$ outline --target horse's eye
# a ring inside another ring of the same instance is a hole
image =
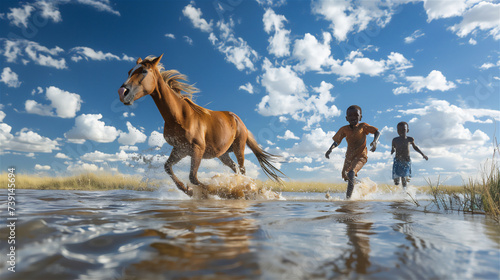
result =
[[[149,70],[145,69],[143,71],[142,69],[142,74],[145,74],[149,72],[147,71]]]

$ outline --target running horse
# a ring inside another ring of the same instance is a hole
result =
[[[251,133],[240,118],[234,113],[227,111],[213,111],[202,107],[194,103],[191,98],[193,93],[198,92],[195,87],[184,82],[188,78],[175,70],[164,71],[164,67],[160,62],[163,55],[159,57],[149,56],[143,60],[139,58],[134,66],[128,73],[128,78],[118,91],[120,101],[126,105],[131,105],[136,100],[147,95],[152,97],[165,122],[163,135],[165,139],[173,148],[164,166],[166,172],[172,179],[178,188],[191,197],[193,193],[193,189],[183,184],[173,173],[172,167],[186,156],[191,156],[191,162],[189,179],[192,184],[207,188],[198,180],[197,173],[202,159],[219,158],[222,163],[238,173],[237,166],[228,154],[233,151],[238,162],[240,172],[245,175],[244,158],[245,144],[252,150],[266,175],[273,180],[281,183],[281,177],[277,174],[285,175],[271,163],[278,157],[262,150]]]

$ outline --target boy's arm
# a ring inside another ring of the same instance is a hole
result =
[[[395,142],[395,138],[394,140],[393,138],[392,143],[391,155],[396,151]]]
[[[325,156],[328,160],[329,158],[329,156],[333,149],[337,147],[339,144],[334,141],[334,142],[326,153]]]
[[[418,147],[414,142],[413,140],[411,143],[415,151],[416,151],[422,155],[425,160],[428,160],[428,158]]]
[[[377,129],[376,132],[374,134],[374,139],[372,143],[369,145],[373,147],[369,150],[373,152],[375,151],[377,146],[378,140],[379,139],[381,134],[380,133]]]

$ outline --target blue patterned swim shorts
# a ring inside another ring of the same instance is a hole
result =
[[[394,158],[393,170],[392,173],[393,179],[396,179],[402,177],[411,177],[411,161],[406,161]]]

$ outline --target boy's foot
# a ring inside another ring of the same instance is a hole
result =
[[[394,180],[395,185],[399,185],[399,178],[397,178],[395,179]]]

